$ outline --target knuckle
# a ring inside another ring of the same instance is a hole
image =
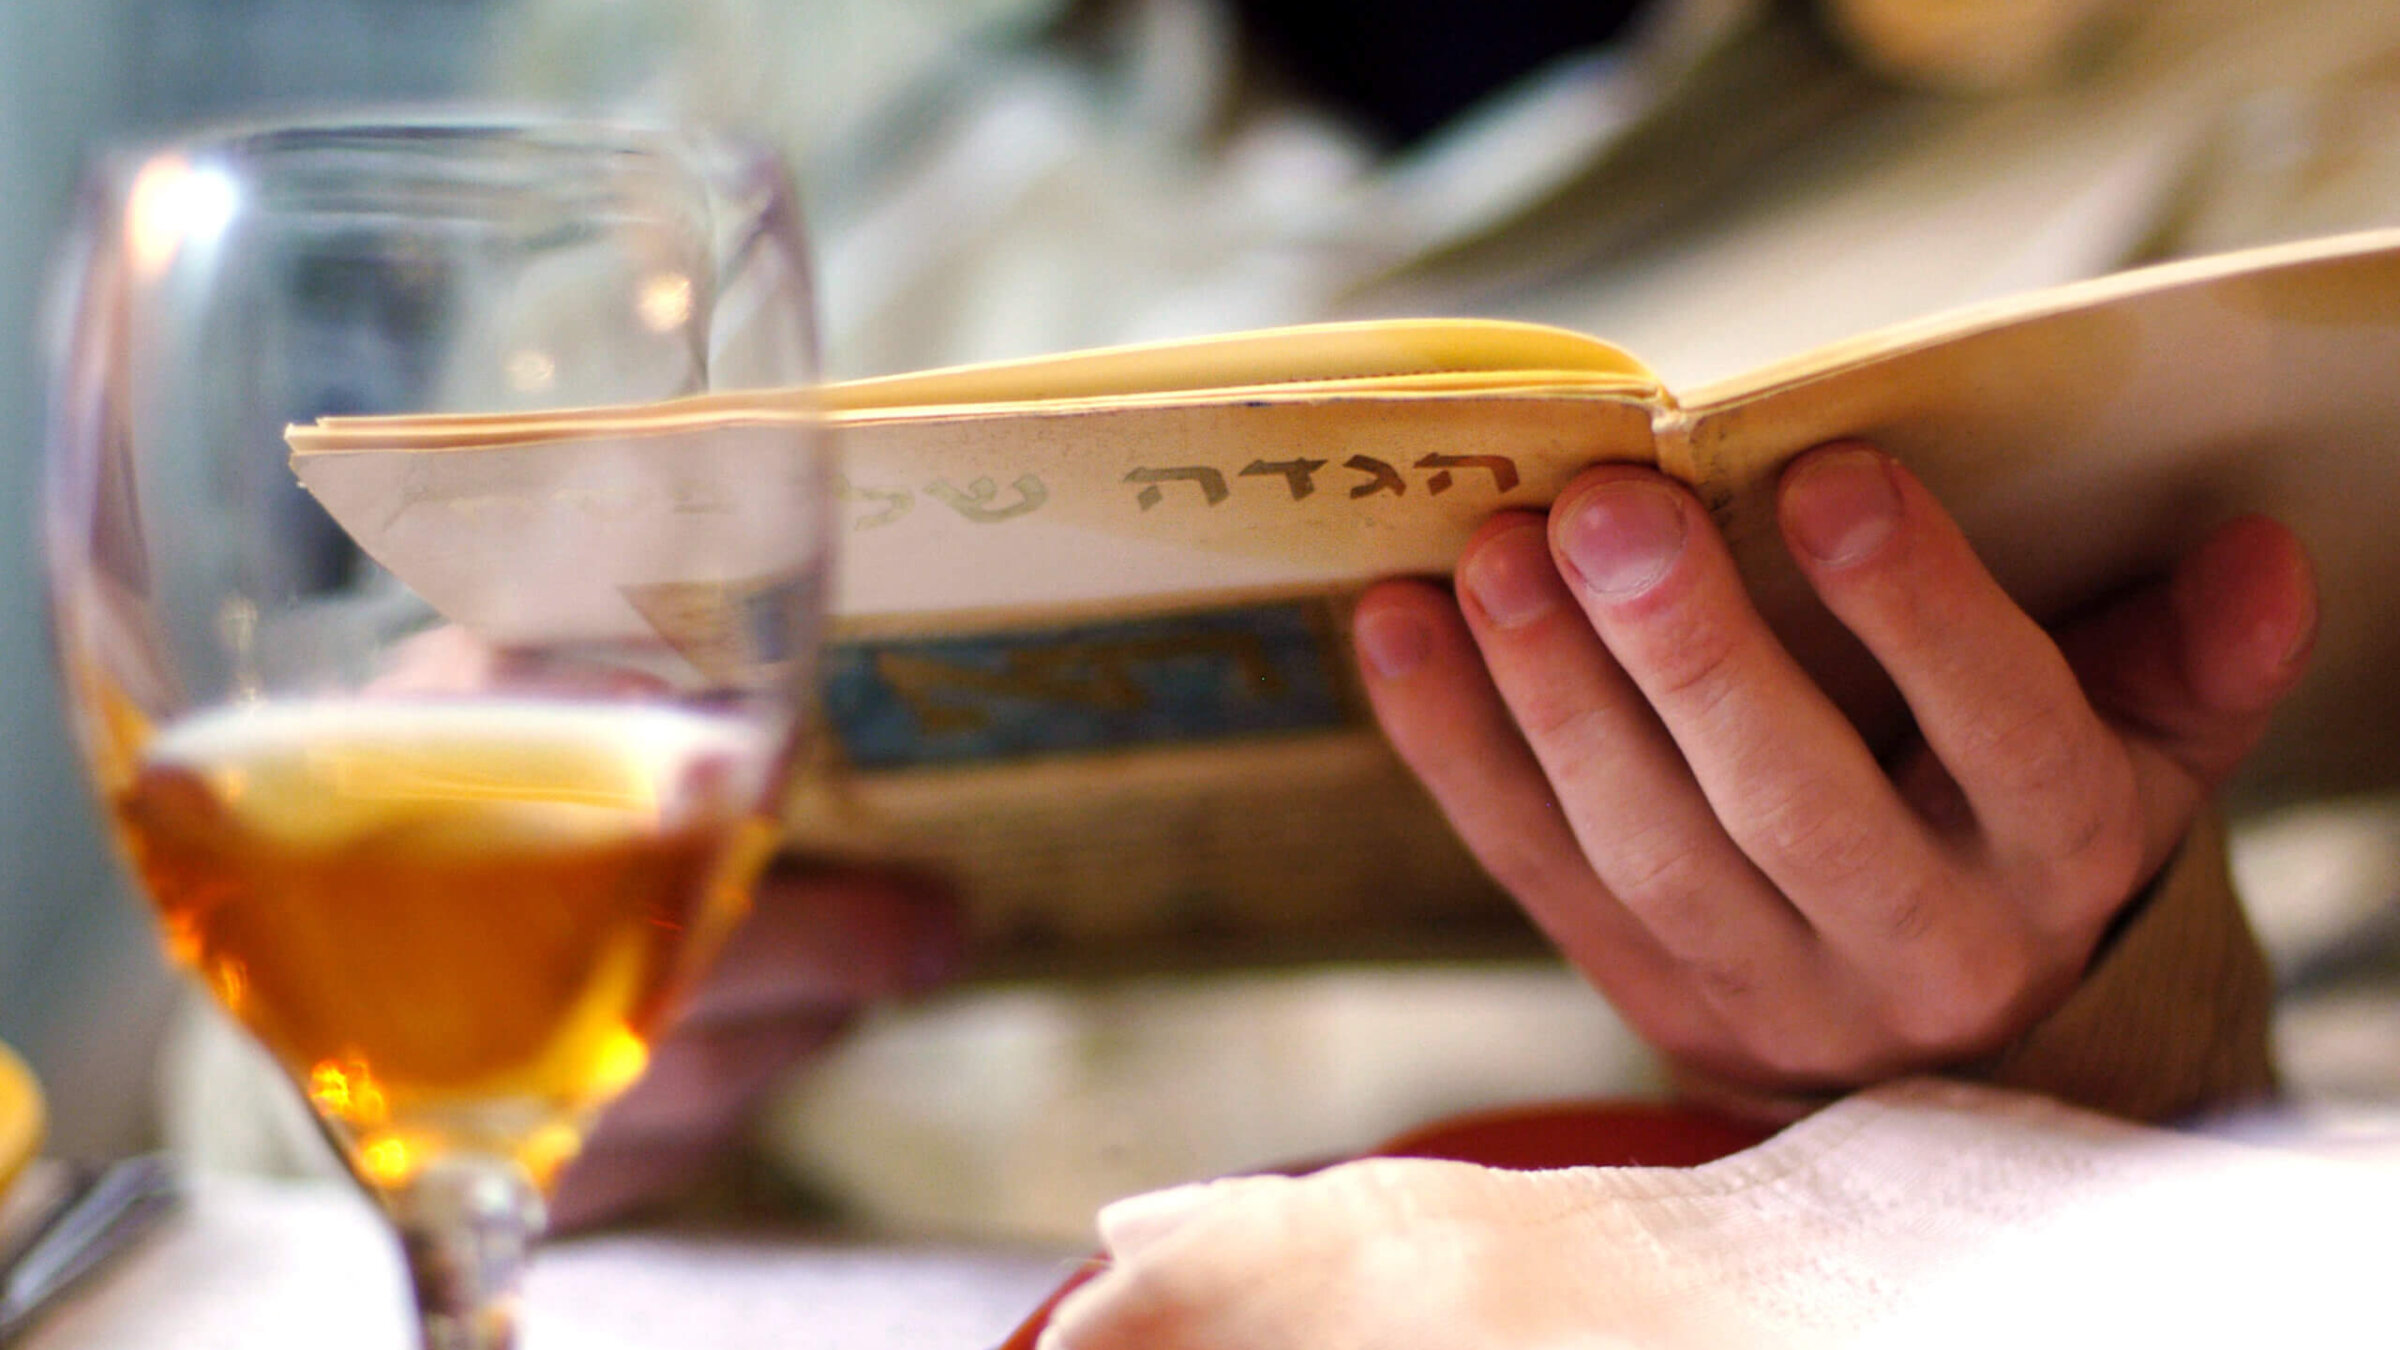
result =
[[[2082,707],[2050,704],[1983,725],[1960,746],[1961,762],[1984,766],[1988,781],[2011,801],[2048,866],[2101,885],[2138,866],[2142,844],[2141,805],[2137,776],[2130,754]]]
[[[1484,869],[1501,888],[1524,905],[1537,906],[1546,898],[1563,895],[1588,881],[1589,874],[1581,859],[1560,857],[1556,850],[1524,845],[1505,838],[1475,838],[1468,841]]]
[[[1606,851],[1608,888],[1629,905],[1648,913],[1681,913],[1706,889],[1702,853],[1664,826],[1651,826],[1612,842]]]
[[[2050,891],[2065,894],[2106,893],[2114,898],[2131,889],[2142,860],[2144,841],[2141,800],[2130,758],[2112,747],[2110,753],[2087,753],[2070,773],[2049,779],[2055,785],[2045,793],[2027,786],[2019,800],[2030,803],[2032,844],[2051,879]]]
[[[1965,735],[1962,753],[1990,767],[1992,778],[2006,790],[2027,795],[2048,794],[2080,784],[2087,770],[2093,738],[2087,719],[2078,710],[2053,702],[2037,700],[2008,709],[2005,713],[1974,724]]]
[[[1941,910],[1943,898],[1932,886],[1920,884],[1900,888],[1881,898],[1876,905],[1872,920],[1895,945],[1911,948],[1922,946],[1938,929],[1937,916]]]
[[[1689,960],[1685,964],[1692,982],[1711,1003],[1720,1007],[1738,1008],[1755,1002],[1763,992],[1764,982],[1755,963],[1739,957],[1710,957]]]
[[[1888,864],[1884,838],[1867,827],[1861,813],[1829,783],[1806,775],[1789,783],[1757,805],[1750,828],[1742,832],[1755,843],[1755,855],[1816,886],[1841,887],[1873,875]]]
[[[2014,800],[2036,808],[2051,807],[2042,828],[2060,857],[2077,856],[2104,842],[2135,798],[2134,772],[2130,759],[2083,705],[2048,702],[1981,726],[1969,735],[1961,753],[1971,762],[1985,766],[1990,782]]]
[[[1971,888],[1965,879],[1938,865],[1930,870],[1914,870],[1905,876],[1893,876],[1857,898],[1856,911],[1861,919],[1891,946],[1921,959],[1938,959],[1944,949],[1940,940],[1953,923],[1947,922],[1973,901],[1964,893]]]
[[[1742,641],[1723,623],[1698,622],[1693,615],[1679,611],[1643,623],[1631,650],[1620,655],[1656,704],[1676,704],[1686,709],[1688,715],[1705,716],[1739,685],[1735,677],[1742,653]]]
[[[1606,714],[1602,708],[1559,691],[1537,688],[1525,688],[1514,691],[1511,709],[1518,726],[1530,743],[1539,746],[1588,745],[1605,732]]]
[[[1709,886],[1701,853],[1661,826],[1636,832],[1606,851],[1607,865],[1603,879],[1619,900],[1637,913],[1670,950],[1681,952],[1701,948],[1718,929],[1717,907],[1708,902]]]

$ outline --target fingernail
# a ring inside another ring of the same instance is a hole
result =
[[[1875,551],[1897,530],[1901,502],[1887,459],[1869,450],[1834,450],[1813,455],[1801,465],[1784,487],[1782,506],[1786,527],[1797,546],[1823,564],[1839,566],[1859,561]]]
[[[1540,525],[1530,522],[1486,540],[1461,568],[1460,580],[1484,615],[1499,628],[1512,629],[1531,623],[1551,611],[1565,596]]]
[[[1670,489],[1647,480],[1631,479],[1609,483],[1588,493],[1575,509],[1563,532],[1562,547],[1587,589],[1612,598],[1630,598],[1654,586],[1670,570],[1685,542],[1686,524],[1680,502]]]
[[[1421,617],[1404,609],[1387,606],[1360,616],[1354,625],[1354,640],[1362,658],[1378,677],[1388,680],[1401,679],[1422,665],[1430,650],[1430,635]]]

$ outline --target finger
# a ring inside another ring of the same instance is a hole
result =
[[[2208,781],[2222,779],[2251,748],[2268,712],[2299,681],[2316,640],[2318,615],[2314,568],[2301,541],[2287,528],[2265,517],[2248,516],[2219,527],[2177,567],[2170,591],[2181,634],[2182,669],[2193,701],[2189,708],[2159,707],[2148,711],[2147,721]]]
[[[896,870],[825,866],[786,856],[771,866],[755,888],[751,911],[728,940],[720,957],[693,992],[681,1020],[685,1025],[750,1021],[796,1008],[849,1005],[921,991],[942,983],[963,965],[963,934],[955,900],[948,887],[933,879]]]
[[[679,1032],[658,1044],[644,1076],[603,1114],[588,1142],[561,1177],[551,1209],[552,1224],[564,1229],[607,1220],[684,1190],[724,1158],[735,1137],[746,1127],[752,1108],[790,1069],[814,1055],[843,1030],[850,1014],[827,1010],[748,1025]]]
[[[689,1191],[719,1159],[710,1145],[662,1145],[654,1142],[621,1144],[597,1140],[567,1166],[547,1207],[547,1229],[553,1234],[563,1234],[626,1217],[671,1196]]]
[[[1989,906],[1946,902],[1954,888],[1949,863],[1901,800],[1850,724],[1790,658],[1754,610],[1720,536],[1688,492],[1652,471],[1606,465],[1575,481],[1552,514],[1551,541],[1582,610],[1666,727],[1727,833],[1827,942],[1885,982],[1906,982],[1920,975],[1923,955],[1973,949],[1993,936]]]
[[[2294,686],[2305,669],[2318,624],[2313,570],[2302,544],[2286,528],[2262,517],[2243,517],[2220,526],[2179,562],[2166,587],[2140,591],[2065,635],[2076,668],[2107,715],[2151,740],[2207,784],[2223,779],[2252,747],[2275,703]]]
[[[1517,515],[1482,531],[1463,552],[1458,576],[1465,614],[1495,686],[1551,787],[1581,849],[1600,880],[1721,1007],[1765,1015],[1780,1013],[1796,981],[1769,979],[1766,972],[1805,972],[1816,963],[1810,928],[1727,837],[1674,742],[1582,614],[1559,574],[1540,519]]]
[[[1573,964],[1595,982],[1635,1027],[1672,1055],[1726,1044],[1712,1012],[1685,994],[1677,965],[1597,881],[1543,774],[1491,683],[1457,606],[1441,588],[1424,582],[1394,581],[1372,588],[1358,601],[1353,626],[1363,683],[1386,735],[1485,869],[1512,895]]]
[[[1967,802],[1977,845],[2004,858],[2037,859],[2057,881],[2043,890],[2063,900],[2122,894],[2139,862],[2132,766],[2117,738],[2098,716],[2057,645],[1997,584],[1945,511],[1906,469],[1871,448],[1853,443],[1824,447],[1800,458],[1784,475],[1779,496],[1780,519],[1791,553],[1828,607],[1876,657],[1914,713],[1919,732]]]
[[[2262,517],[2244,517],[2221,525],[2180,561],[2167,583],[2143,588],[2064,632],[2061,645],[2101,714],[2127,734],[2140,753],[2153,864],[2181,837],[2201,799],[2235,769],[2263,735],[2274,705],[2295,686],[2305,671],[2317,629],[2318,611],[2313,568],[2303,547],[2288,529]]]

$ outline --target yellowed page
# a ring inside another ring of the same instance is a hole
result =
[[[299,457],[328,452],[459,450],[539,441],[668,434],[726,424],[780,424],[824,414],[855,423],[1033,412],[1066,412],[1132,405],[1327,396],[1552,392],[1651,399],[1662,393],[1657,378],[1630,355],[1606,342],[1552,327],[1502,320],[1410,319],[1311,325],[1117,347],[788,389],[731,391],[646,404],[501,414],[339,417],[289,429],[288,438]]]
[[[2389,521],[2400,492],[2400,231],[2387,231],[2150,269],[1894,331],[1692,395],[1685,413],[1662,422],[1662,457],[1706,486],[1764,603],[1799,649],[1870,726],[1892,726],[1897,709],[1828,616],[1806,599],[1776,535],[1770,490],[1777,468],[1800,450],[1838,436],[1864,436],[1901,456],[1953,510],[2006,586],[2040,617],[2055,617],[2167,564],[2210,527],[2240,512],[2265,512],[2296,527],[2317,559],[2325,599],[2314,673],[2284,714],[2249,783],[2264,793],[2386,785],[2400,775],[2400,701],[2388,693],[2389,672],[2400,667],[2400,540]]]
[[[1042,402],[1180,393],[1213,395],[1265,386],[1373,382],[1392,392],[1419,391],[1415,377],[1467,373],[1501,376],[1575,372],[1594,388],[1645,396],[1656,392],[1657,380],[1635,357],[1599,339],[1536,324],[1480,319],[1406,319],[1322,324],[1145,344],[856,381],[830,386],[823,397],[829,410],[860,413],[976,404]]]

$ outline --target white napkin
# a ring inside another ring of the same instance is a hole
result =
[[[1517,1173],[1441,1161],[1375,1158],[1300,1178],[1242,1178],[1152,1193],[1109,1206],[1099,1224],[1115,1266],[1060,1307],[1042,1350],[1217,1348],[1221,1350],[1547,1350],[1606,1346],[2245,1345],[2400,1339],[2400,1306],[2387,1291],[2400,1221],[2400,1164],[2323,1157],[2129,1125],[2030,1096],[1927,1079],[1878,1088],[1830,1107],[1757,1148],[1697,1169],[1583,1168]]]

